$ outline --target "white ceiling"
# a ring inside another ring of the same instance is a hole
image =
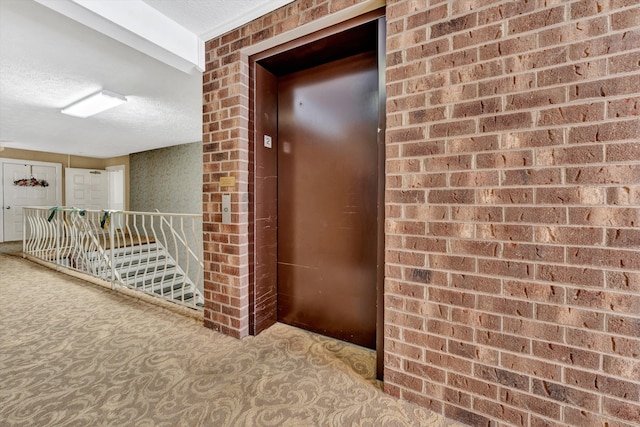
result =
[[[105,158],[201,140],[202,82],[201,72],[184,72],[32,0],[0,0],[0,146],[13,148]],[[228,31],[293,0],[144,0],[145,3],[205,41]],[[126,104],[86,119],[63,115],[60,110],[77,100],[105,88],[128,97]],[[141,0],[110,0],[124,8],[131,2]],[[88,0],[69,0],[78,3]]]

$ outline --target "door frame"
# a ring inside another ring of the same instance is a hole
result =
[[[268,203],[274,192],[274,184],[277,192],[277,179],[269,181],[265,171],[273,171],[273,167],[277,162],[276,150],[277,138],[274,129],[277,124],[277,108],[267,104],[273,101],[273,89],[265,91],[256,86],[256,78],[260,74],[264,74],[264,69],[258,62],[308,43],[314,42],[373,21],[377,21],[377,38],[376,42],[378,67],[378,131],[377,135],[378,159],[377,277],[376,290],[377,309],[376,314],[376,374],[378,379],[383,380],[384,358],[384,259],[385,237],[384,232],[385,210],[384,202],[385,184],[385,152],[386,104],[385,68],[386,60],[386,26],[384,9],[378,9],[306,36],[252,55],[248,58],[250,74],[249,127],[250,152],[249,157],[249,210],[250,216],[249,239],[250,250],[249,295],[249,333],[255,335],[277,322],[277,303],[275,299],[277,295],[277,266],[272,266],[277,260],[277,256],[273,252],[273,237],[265,237],[259,227],[264,227],[264,220],[268,218],[277,222],[277,203]],[[273,134],[274,145],[268,155],[263,149],[263,134]],[[272,74],[268,81],[277,82]]]
[[[62,205],[62,164],[58,163],[47,162],[28,160],[5,158],[0,158],[0,173],[2,173],[2,178],[0,178],[0,203],[2,208],[0,210],[0,242],[4,242],[4,175],[3,170],[5,164],[15,164],[55,167],[56,173],[56,203],[58,206]]]

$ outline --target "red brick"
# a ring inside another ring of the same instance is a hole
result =
[[[601,59],[575,64],[567,65],[561,67],[544,70],[537,73],[537,83],[539,87],[570,83],[583,80],[592,80],[596,78],[607,76],[607,60]]]
[[[387,378],[390,383],[395,384],[401,387],[420,392],[422,391],[422,380],[416,377],[408,375],[398,371],[391,369],[385,369],[385,378]]]
[[[435,24],[431,26],[431,38],[437,38],[449,34],[464,30],[470,28],[475,27],[477,23],[477,14],[472,13],[451,20]]]
[[[602,271],[598,269],[574,267],[563,265],[541,264],[536,267],[536,279],[561,284],[569,284],[593,287],[604,287],[604,275]]]
[[[526,132],[518,132],[503,134],[502,139],[502,148],[508,149],[532,147],[543,147],[559,145],[564,143],[564,138],[561,130],[553,129],[547,130],[537,130]]]
[[[512,34],[531,31],[563,22],[564,20],[564,5],[550,9],[546,9],[538,12],[525,15],[508,21],[508,34]]]
[[[451,270],[455,271],[472,272],[476,271],[475,259],[471,257],[442,255],[434,255],[432,254],[428,256],[429,266],[435,269]]]
[[[570,101],[582,99],[599,98],[603,98],[612,96],[627,95],[636,95],[640,90],[640,83],[635,76],[620,76],[604,80],[595,81],[580,83],[570,86],[569,97]]]
[[[482,25],[493,22],[500,21],[513,17],[535,11],[536,5],[534,1],[519,1],[517,2],[502,2],[498,5],[481,11],[478,14],[478,25]],[[482,4],[485,5],[484,1]]]
[[[613,54],[635,49],[640,41],[640,31],[632,29],[628,31],[608,35],[587,41],[573,44],[569,46],[569,58],[574,61],[586,58],[599,56]]]
[[[450,176],[450,187],[473,187],[494,186],[498,186],[500,177],[498,171],[470,171],[468,172],[462,172],[452,173]]]
[[[545,47],[560,44],[566,44],[573,41],[583,40],[605,34],[608,26],[606,16],[600,16],[593,19],[584,21],[584,20],[547,30],[538,33],[538,38],[540,47]]]
[[[427,203],[436,203],[459,204],[470,204],[475,203],[475,191],[467,189],[454,189],[450,190],[429,190],[427,198]]]
[[[546,417],[560,420],[560,404],[549,401],[549,400],[537,398],[531,395],[511,390],[513,389],[502,388],[499,393],[499,399],[503,402],[515,407],[530,411],[534,413],[540,414]]]
[[[499,243],[491,242],[460,240],[452,240],[450,243],[451,252],[458,254],[485,256],[490,256],[488,257],[496,256],[500,248]]]
[[[532,91],[506,96],[506,110],[517,110],[530,109],[534,107],[542,107],[555,104],[560,104],[566,101],[565,91],[554,89],[537,89]]]
[[[454,237],[459,238],[473,238],[473,230],[474,228],[472,224],[457,223],[443,222],[433,222],[429,224],[429,235],[434,236]]]
[[[587,371],[568,368],[565,371],[566,383],[569,385],[591,391],[603,393],[632,401],[638,401],[640,398],[640,387],[636,384],[626,381]]]
[[[474,28],[462,34],[455,34],[453,37],[453,49],[458,49],[479,44],[485,44],[492,40],[500,39],[502,36],[502,25],[491,25],[480,28]]]
[[[533,241],[533,227],[526,225],[493,224],[478,224],[476,227],[478,238],[485,239],[509,241]]]
[[[621,419],[631,423],[640,424],[640,406],[639,402],[623,401],[605,397],[603,403],[604,413],[617,419]]]
[[[452,103],[472,99],[478,96],[478,84],[474,82],[474,83],[465,84],[445,87],[439,90],[435,90],[428,93],[427,98],[428,105],[435,105]]]
[[[460,155],[458,156],[440,156],[428,157],[423,160],[424,170],[431,172],[442,171],[458,170],[471,169],[472,159],[472,155]]]
[[[636,312],[640,306],[640,295],[627,295],[619,293],[608,292],[600,290],[571,289],[567,291],[567,304],[575,306],[579,306],[587,308],[593,308],[601,310],[607,310],[622,313],[632,313]]]
[[[424,129],[421,127],[412,127],[414,128],[409,128],[394,130],[387,131],[387,139],[390,143],[411,141],[415,141],[424,139]]]
[[[484,381],[480,381],[476,379],[467,376],[456,374],[450,374],[447,378],[447,385],[453,388],[461,390],[469,390],[475,394],[495,399],[497,398],[497,387]]]
[[[429,60],[430,66],[430,71],[436,72],[438,71],[452,69],[474,63],[478,61],[478,51],[474,48],[463,50],[464,51],[458,51],[434,57]]]
[[[487,418],[479,414],[461,408],[457,406],[449,405],[445,405],[444,415],[447,418],[455,420],[465,424],[466,425],[471,425],[479,427],[488,427],[492,425],[492,422]]]
[[[562,369],[559,365],[536,359],[528,358],[518,354],[501,353],[501,366],[509,370],[518,372],[532,377],[548,379],[554,381],[559,381],[561,378],[561,373]]]
[[[564,419],[569,425],[578,426],[601,426],[630,427],[634,427],[632,424],[622,423],[619,419],[615,419],[605,415],[600,415],[590,412],[570,407],[565,407],[565,412]]]
[[[505,114],[487,118],[483,118],[479,120],[479,129],[483,132],[491,132],[502,131],[512,129],[519,129],[531,127],[532,123],[532,118],[531,113],[523,112],[518,112],[520,113]]]
[[[611,15],[611,25],[613,30],[618,30],[637,27],[638,22],[640,22],[640,8],[637,7],[632,9],[624,11],[619,12]]]
[[[478,203],[493,205],[505,205],[528,204],[533,204],[533,189],[529,188],[506,188],[502,189],[494,188],[484,189],[478,190]]]
[[[504,185],[543,185],[560,184],[562,181],[562,176],[560,169],[542,168],[536,169],[516,169],[504,171],[504,179],[502,183]]]
[[[532,354],[547,361],[555,361],[570,366],[578,366],[594,370],[598,368],[599,364],[599,356],[597,353],[565,346],[557,344],[534,340],[532,344]]]
[[[400,178],[402,178],[401,183],[402,187],[409,189],[412,188],[446,188],[446,175],[443,173],[417,174],[416,173],[409,175],[405,175]]]
[[[577,207],[575,208],[569,208],[569,220],[571,225],[585,225],[611,227],[634,227],[640,224],[640,211],[636,209],[623,207]]]
[[[609,315],[607,319],[607,331],[613,333],[621,335],[627,335],[631,337],[640,338],[640,318],[629,317],[621,316],[617,316]]]
[[[624,162],[640,158],[640,142],[631,142],[630,143],[610,144],[605,145],[606,152],[606,162]]]
[[[410,29],[423,26],[434,21],[441,20],[447,16],[447,9],[446,5],[442,5],[437,7],[433,7],[423,11],[416,11],[416,13],[411,14],[407,21],[407,29]]]
[[[410,47],[406,50],[406,61],[413,61],[437,55],[449,51],[449,44],[447,40],[443,39],[426,42],[426,33],[424,30],[420,32],[420,39],[418,40],[415,36],[412,44],[421,43],[416,46]],[[429,75],[420,77],[424,82],[428,81],[433,82],[434,80],[447,79],[448,81],[448,73],[443,73],[433,76]],[[425,89],[429,89],[437,86],[429,83]],[[441,83],[445,83],[445,80],[441,80]],[[423,35],[425,39],[421,39]]]
[[[444,206],[438,206],[421,205],[417,206],[405,206],[405,218],[408,219],[422,220],[437,221],[443,220],[447,218],[447,208]]]
[[[605,318],[604,314],[571,307],[551,305],[541,304],[536,305],[536,319],[546,322],[561,325],[581,327],[593,330],[604,330]]]
[[[440,383],[443,383],[445,380],[445,371],[436,368],[432,366],[421,363],[414,361],[409,360],[405,362],[405,370],[408,374],[416,376],[422,379],[426,379]]]
[[[567,329],[567,344],[577,347],[584,348],[602,353],[616,354],[623,357],[636,358],[640,355],[640,340],[620,337],[613,337],[607,334],[598,334],[582,329]]]
[[[503,65],[501,60],[495,60],[490,62],[485,62],[478,64],[472,63],[452,70],[450,74],[450,80],[452,85],[472,82],[488,78],[493,78],[503,74]],[[493,109],[497,109],[501,106],[498,104],[485,107],[485,110],[492,110],[488,107],[493,107]]]
[[[632,98],[628,98],[613,100],[607,102],[607,118],[616,118],[625,117],[640,116],[640,98],[636,97]]]
[[[485,399],[474,397],[473,404],[473,408],[474,412],[489,416],[494,418],[498,418],[510,423],[510,425],[525,427],[529,418],[528,412],[521,411],[510,407],[497,402]]]
[[[564,248],[550,245],[535,245],[516,243],[504,243],[502,257],[506,259],[526,260],[538,262],[560,262],[564,261]]]
[[[567,217],[565,209],[556,207],[507,207],[505,210],[505,221],[510,222],[542,223],[549,224],[567,224]]]
[[[631,381],[640,382],[640,359],[637,358],[633,359],[628,359],[605,355],[603,358],[603,372]]]
[[[637,251],[594,248],[571,247],[567,249],[567,262],[576,265],[582,265],[597,266],[626,269],[640,270],[640,257],[638,257]]]
[[[640,249],[640,229],[621,229],[608,229],[606,233],[606,242],[607,246],[611,247],[615,247],[631,249]]]
[[[452,137],[473,134],[476,132],[476,124],[474,120],[466,120],[462,121],[458,121],[449,123],[435,124],[429,126],[429,137],[431,138]]]
[[[505,281],[503,295],[533,301],[543,302],[563,303],[565,294],[564,287],[530,282],[514,281]]]
[[[501,112],[501,100],[498,98],[489,98],[465,103],[461,103],[454,105],[452,118],[459,118],[496,113]]]
[[[501,328],[501,318],[500,316],[468,309],[454,307],[451,311],[451,317],[452,321],[474,327],[481,327],[481,328],[493,331],[499,331]],[[488,363],[492,360],[497,360],[498,356],[498,352],[494,350],[481,347],[480,346],[478,352],[485,355],[484,361]]]
[[[455,153],[474,152],[494,150],[498,149],[499,145],[499,140],[498,135],[485,135],[481,136],[473,136],[468,138],[452,139],[446,141],[446,151],[450,153]]]
[[[501,77],[486,81],[483,81],[478,84],[478,95],[482,97],[519,92],[532,89],[535,83],[535,74],[531,73],[522,74],[506,77]],[[507,69],[506,71],[511,71]]]
[[[604,119],[604,103],[591,103],[587,104],[575,105],[548,109],[540,112],[537,124],[540,126],[551,126],[565,124],[591,122],[602,120]]]
[[[445,118],[445,107],[436,107],[438,108],[416,110],[408,112],[408,125],[418,124],[422,124],[446,119]]]
[[[535,189],[535,202],[538,204],[551,204],[574,205],[605,205],[605,189],[596,187],[588,187],[543,187]],[[577,229],[575,231],[578,233],[583,230]],[[602,239],[595,241],[601,243]],[[590,241],[593,239],[587,239]]]
[[[493,206],[455,206],[451,208],[451,219],[455,221],[478,222],[503,222],[502,208]]]
[[[386,198],[387,202],[392,203],[425,203],[425,195],[424,191],[416,190],[390,190],[386,192]]]
[[[531,353],[531,341],[527,338],[488,331],[477,330],[477,342],[480,344],[505,350],[517,353]]]
[[[477,295],[477,308],[484,311],[518,317],[526,317],[531,318],[533,317],[534,307],[533,303],[507,298],[485,295]]]
[[[519,37],[506,39],[501,39],[497,42],[482,45],[479,49],[479,55],[481,60],[486,60],[517,54],[537,49],[537,43],[535,37],[528,36]]]
[[[565,385],[543,380],[534,379],[532,382],[532,392],[545,398],[572,405],[594,412],[598,411],[599,407],[599,397],[595,394],[568,387]]]
[[[488,168],[492,169],[509,168],[531,166],[533,163],[533,153],[529,150],[525,150],[521,151],[503,151],[500,153],[481,153],[476,156],[476,168]]]

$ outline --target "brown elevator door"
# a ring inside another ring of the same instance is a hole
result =
[[[375,348],[376,326],[377,184],[378,73],[375,52],[358,55],[280,77],[278,85],[278,321],[371,348]]]

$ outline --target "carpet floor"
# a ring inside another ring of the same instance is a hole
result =
[[[388,426],[452,426],[459,425],[425,409],[384,394],[374,378],[375,355],[371,351],[281,324],[276,324],[258,336],[237,340],[205,328],[196,320],[52,270],[18,257],[0,253],[0,424],[4,426]]]

